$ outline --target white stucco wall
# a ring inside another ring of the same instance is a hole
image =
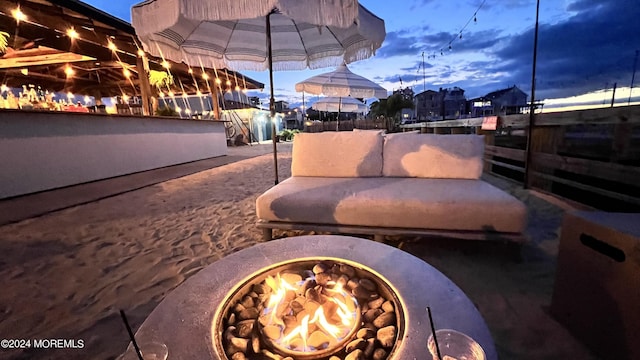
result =
[[[0,198],[4,198],[46,190],[209,158],[226,155],[227,151],[224,123],[211,121],[106,115],[96,114],[10,111],[0,111]]]

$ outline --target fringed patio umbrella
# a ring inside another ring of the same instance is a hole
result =
[[[202,66],[218,68],[229,67],[235,70],[269,70],[271,92],[270,97],[271,120],[275,119],[273,70],[300,70],[308,68],[314,69],[348,63],[370,57],[381,45],[386,35],[384,21],[360,5],[356,0],[147,0],[132,7],[132,24],[146,51],[194,66]],[[275,173],[275,183],[278,184],[277,155],[275,124],[272,120],[271,129],[272,133]]]
[[[387,90],[370,80],[359,75],[355,74],[348,69],[344,62],[336,70],[314,76],[296,84],[295,89],[299,92],[305,92],[317,95],[321,94],[334,97],[373,98],[384,99],[388,97]],[[336,125],[338,131],[339,122]]]
[[[324,97],[316,101],[312,106],[312,108],[318,111],[337,112],[354,112],[359,113],[366,112],[368,108],[366,104],[357,99],[350,97]]]

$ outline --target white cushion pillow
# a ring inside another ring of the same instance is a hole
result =
[[[383,176],[388,177],[450,178],[477,179],[481,176],[483,169],[484,143],[484,136],[478,135],[457,135],[415,134],[388,134],[385,138],[384,147],[383,170]]]
[[[293,176],[338,177],[382,177],[382,153],[384,140],[380,131],[353,131],[346,132],[299,133],[294,138],[291,171]]]

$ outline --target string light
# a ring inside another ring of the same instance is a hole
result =
[[[127,79],[131,77],[131,73],[128,69],[124,68],[123,70],[123,74]]]
[[[112,51],[114,52],[117,51],[117,47],[116,46],[113,42],[109,40],[108,43],[108,48]]]
[[[75,71],[70,67],[72,66],[67,65],[65,68],[65,73],[67,77],[70,77],[74,75],[75,73]]]
[[[11,11],[11,13],[14,18],[18,23],[27,19],[26,15],[21,11],[20,7],[17,7],[17,8]]]
[[[79,37],[79,35],[77,31],[73,28],[69,28],[66,32],[67,36],[73,40],[78,39]]]
[[[138,49],[137,54],[140,57],[145,57],[145,53],[142,49]]]
[[[485,3],[486,1],[487,0],[483,0],[481,4],[478,7],[459,32],[455,35],[453,37],[448,43],[448,50],[451,51],[452,49],[452,43],[458,39],[462,39],[464,31],[471,22],[473,20],[474,23],[477,23],[477,14]],[[444,57],[444,46],[440,48],[440,55]],[[437,57],[435,53],[428,56],[429,59],[433,59]]]

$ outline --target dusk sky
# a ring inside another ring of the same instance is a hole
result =
[[[425,88],[435,90],[457,86],[465,90],[467,98],[477,97],[493,91],[516,85],[530,96],[536,4],[535,0],[406,0],[399,1],[361,0],[360,3],[385,21],[387,34],[385,41],[374,57],[350,64],[349,68],[355,73],[373,80],[390,91],[403,87],[411,86],[417,94]],[[636,54],[640,47],[640,0],[541,0],[540,9],[536,93],[536,99],[545,102],[545,109],[562,105],[562,101],[552,99],[570,98],[567,102],[602,105],[611,103],[613,85],[617,82],[616,103],[628,104]],[[295,92],[294,84],[307,78],[333,69],[334,68],[274,73],[276,99],[289,101],[293,105],[300,105],[303,94]],[[131,1],[125,6],[125,1],[89,0],[85,2],[130,22],[130,6],[139,1]],[[268,72],[240,71],[268,86]],[[268,99],[269,88],[263,91],[249,94]],[[640,91],[635,80],[633,98],[640,101]],[[306,101],[314,101],[316,96],[306,95]],[[424,77],[422,66],[424,52]]]

